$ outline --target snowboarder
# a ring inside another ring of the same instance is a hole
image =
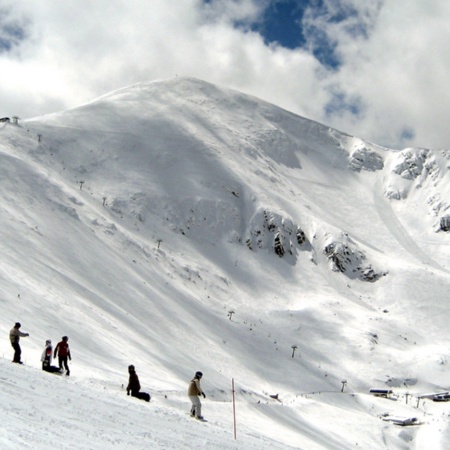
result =
[[[195,417],[197,419],[201,420],[204,418],[201,414],[201,410],[202,406],[199,397],[201,394],[205,398],[207,398],[201,387],[200,382],[203,375],[202,372],[196,372],[194,378],[190,382],[188,389],[188,396],[191,401],[192,405],[190,413],[191,417]]]
[[[53,373],[62,373],[62,370],[58,367],[51,365],[52,361],[52,352],[53,354],[52,342],[49,338],[45,343],[45,347],[44,349],[41,357],[42,365],[42,370]]]
[[[68,343],[68,336],[63,336],[61,340],[57,345],[54,351],[53,357],[55,358],[58,354],[59,369],[63,372],[63,364],[66,371],[66,375],[69,376],[70,372],[68,364],[68,359],[71,360],[71,355]]]
[[[24,333],[19,330],[21,326],[20,322],[16,322],[14,326],[10,331],[10,340],[11,344],[14,349],[14,354],[13,361],[11,362],[22,364],[24,363],[21,360],[21,350],[19,342],[20,341],[20,337],[28,337],[29,335],[28,333]]]
[[[127,388],[127,395],[130,395],[137,398],[149,402],[151,397],[148,393],[144,392],[140,392],[141,387],[134,365],[128,365],[129,378],[129,382]]]

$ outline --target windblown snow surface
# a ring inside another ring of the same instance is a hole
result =
[[[178,78],[130,86],[74,109],[29,120],[0,124],[0,232],[0,333],[0,448],[5,449],[205,448],[212,449],[446,449],[450,438],[450,404],[420,397],[450,390],[449,348],[450,238],[450,150],[386,149],[306,119],[249,96],[194,79]],[[39,366],[45,339],[56,341],[68,334],[73,358],[70,377],[47,374]],[[188,383],[197,369],[204,373],[202,384],[207,396],[203,403],[204,423],[189,417]],[[127,366],[134,363],[144,391],[152,393],[150,404],[126,396]],[[31,337],[21,338],[24,366],[13,364],[8,332],[17,320]],[[392,389],[391,398],[373,397],[369,389]],[[416,417],[415,426],[399,426],[394,421]],[[236,440],[234,435],[232,379],[235,383]]]

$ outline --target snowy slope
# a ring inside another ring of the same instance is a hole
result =
[[[412,448],[419,448],[433,436],[436,448],[444,448],[449,407],[428,401],[416,409],[417,399],[406,405],[406,395],[449,389],[447,303],[449,288],[449,152],[420,149],[389,150],[328,128],[251,97],[195,79],[178,79],[138,84],[104,96],[81,107],[23,122],[0,125],[0,218],[3,237],[0,243],[0,281],[1,331],[4,337],[17,319],[32,337],[21,340],[28,373],[40,396],[30,401],[32,409],[47,411],[49,405],[38,400],[47,393],[46,378],[39,370],[39,358],[45,339],[69,335],[74,358],[72,372],[81,389],[88,389],[90,402],[98,403],[101,411],[108,410],[110,400],[119,410],[125,401],[108,392],[126,381],[126,365],[135,363],[142,382],[152,390],[153,404],[135,406],[150,415],[155,407],[166,416],[183,415],[189,407],[184,390],[194,371],[202,369],[207,397],[204,413],[213,422],[206,432],[214,442],[208,448],[228,448],[229,433],[222,444],[215,434],[229,419],[231,377],[236,380],[239,423],[252,435],[298,448]],[[176,431],[191,426],[177,419],[170,425],[161,425],[159,448],[183,448]],[[381,413],[415,415],[427,423],[406,430],[380,419]],[[368,396],[369,388],[393,388],[400,397],[397,402]],[[22,374],[4,362],[2,380]],[[6,337],[0,344],[5,361],[12,351]],[[178,400],[167,406],[162,399],[170,391]],[[104,401],[94,391],[104,385],[109,400]],[[113,421],[99,425],[100,430],[117,427]],[[254,448],[251,437],[238,448]],[[122,447],[141,448],[138,441],[131,441]],[[269,397],[278,393],[280,402]]]

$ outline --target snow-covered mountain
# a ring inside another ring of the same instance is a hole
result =
[[[416,399],[419,394],[450,389],[448,307],[450,287],[450,150],[386,149],[298,116],[255,98],[188,77],[134,85],[104,96],[78,108],[25,121],[0,124],[0,223],[1,227],[0,258],[1,351],[6,361],[12,354],[7,335],[16,320],[31,337],[21,340],[26,368],[0,364],[2,383],[11,377],[23,380],[15,385],[7,384],[2,395],[16,397],[30,376],[39,394],[23,407],[46,411],[49,405],[38,400],[46,395],[49,375],[40,372],[40,356],[45,340],[69,335],[73,356],[71,387],[72,415],[84,410],[75,390],[107,389],[107,400],[131,415],[165,416],[157,425],[168,441],[154,440],[152,448],[190,448],[181,436],[193,427],[185,388],[196,369],[204,373],[203,385],[208,395],[203,412],[210,421],[192,435],[210,437],[209,448],[230,448],[231,395],[231,378],[236,380],[237,421],[245,431],[245,440],[235,448],[271,448],[275,445],[306,449],[444,448],[450,433],[448,404]],[[151,405],[135,405],[119,387],[127,381],[127,365],[136,365],[142,383],[154,396]],[[381,417],[418,417],[423,425],[403,429]],[[397,402],[368,395],[371,388],[393,389]],[[122,442],[124,448],[150,448],[153,438],[139,436],[139,440]],[[102,425],[89,444],[79,439],[79,448],[102,448]],[[109,411],[101,395],[85,394],[100,410]],[[8,434],[3,441],[7,449],[26,442]],[[34,427],[34,420],[23,416],[9,426]],[[76,434],[66,448],[77,448]],[[87,433],[80,423],[78,436]],[[255,445],[252,436],[262,439]]]

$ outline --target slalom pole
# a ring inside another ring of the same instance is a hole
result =
[[[234,439],[236,440],[236,417],[235,398],[235,391],[234,382],[234,378],[232,378],[232,393],[233,411],[234,429]]]

